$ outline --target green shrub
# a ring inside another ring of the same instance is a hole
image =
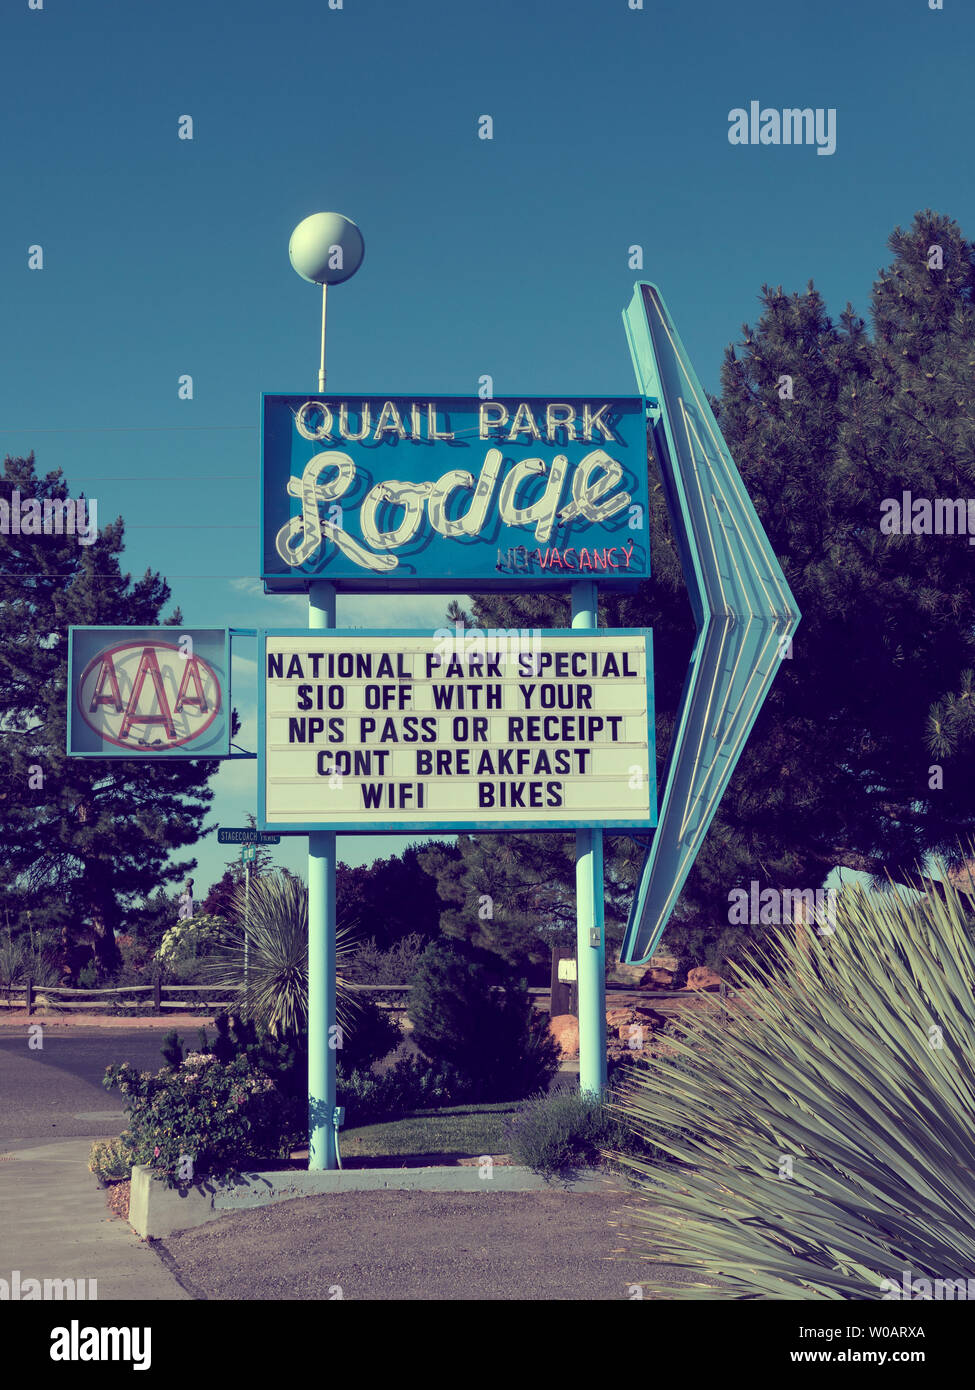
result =
[[[678,955],[673,975],[672,985],[674,989],[685,989],[687,985],[687,979],[689,971],[700,963],[695,957],[685,954]]]
[[[89,1158],[88,1169],[104,1183],[130,1179],[132,1166],[140,1161],[136,1156],[131,1133],[127,1131],[117,1138],[93,1143]]]
[[[184,1052],[182,1041],[178,1035],[177,1030],[173,1029],[164,1035],[161,1044],[160,1051],[166,1065],[172,1068],[178,1068],[182,1063]],[[200,1050],[206,1052],[205,1034],[201,1034],[202,1045]]]
[[[381,1060],[400,1045],[404,1035],[388,1013],[369,1000],[359,997],[354,1000],[354,1012],[351,1022],[342,1029],[340,1059],[347,1070],[366,1069],[373,1063]]]
[[[380,948],[374,937],[359,946],[351,960],[348,972],[349,979],[359,984],[397,984],[406,985],[412,983],[428,940],[419,933],[415,932],[397,941],[387,949]]]
[[[455,1069],[474,1100],[518,1100],[546,1087],[558,1068],[559,1051],[545,1017],[535,1012],[524,982],[517,979],[502,960],[462,943],[442,940],[429,944],[421,959],[409,997],[408,1012],[416,1045],[432,1063]]]
[[[227,1064],[239,1058],[245,1058],[251,1067],[271,1077],[282,1095],[297,1100],[307,1100],[308,1054],[306,1032],[277,1037],[261,1024],[225,1012],[217,1015],[215,1020],[216,1034],[211,1043],[206,1029],[199,1030],[199,1052],[212,1052],[218,1061]]]
[[[57,949],[52,947],[31,945],[25,940],[9,940],[0,942],[0,988],[8,990],[15,987],[22,987],[28,978],[32,979],[36,987],[57,986],[61,980]]]
[[[533,1097],[507,1124],[507,1141],[512,1157],[549,1181],[556,1177],[573,1178],[581,1168],[599,1164],[602,1150],[619,1148],[627,1142],[626,1128],[620,1117],[612,1112],[607,1103],[594,1096],[567,1087]]]
[[[288,1154],[305,1132],[308,1106],[285,1094],[265,1068],[254,1064],[245,1053],[224,1064],[211,1054],[188,1053],[178,1068],[166,1067],[158,1073],[139,1072],[128,1063],[108,1067],[103,1083],[107,1089],[118,1088],[125,1098],[135,1163],[146,1164],[165,1177],[170,1188],[186,1185],[206,1175],[233,1175],[257,1161]]]
[[[211,966],[209,956],[202,955],[195,958],[191,956],[174,961],[165,965],[163,977],[164,983],[176,985],[211,985],[210,974]],[[197,997],[207,998],[205,994],[201,996],[184,995],[183,999],[190,1008]],[[153,969],[159,969],[158,963],[153,962]]]
[[[225,919],[217,915],[198,913],[190,917],[180,919],[166,931],[154,959],[164,967],[171,978],[183,978],[178,973],[179,967],[183,966],[192,968],[200,957],[204,957],[219,942],[226,927]]]
[[[471,1099],[470,1087],[454,1069],[435,1065],[421,1058],[407,1057],[399,1059],[384,1075],[378,1076],[369,1071],[357,1069],[347,1072],[340,1065],[337,1078],[337,1101],[346,1108],[346,1128],[393,1119],[414,1111],[464,1103]]]

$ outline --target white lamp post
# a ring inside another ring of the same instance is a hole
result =
[[[335,1169],[338,1165],[336,1137],[336,1045],[339,1039],[336,1015],[336,835],[332,830],[308,833],[308,927],[309,1170]],[[305,280],[322,285],[322,326],[318,392],[325,392],[325,351],[327,287],[347,281],[361,265],[365,248],[360,230],[352,221],[338,214],[325,212],[306,217],[293,231],[288,252],[293,267]],[[309,585],[309,629],[324,630],[335,627],[335,587],[327,581],[312,581]]]
[[[327,287],[345,282],[358,270],[364,256],[364,242],[360,231],[354,222],[337,213],[323,212],[308,216],[293,230],[289,246],[289,255],[293,267],[303,279],[322,285],[322,314],[321,351],[318,390],[325,391],[325,351]]]

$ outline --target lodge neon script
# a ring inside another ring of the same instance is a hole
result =
[[[275,543],[279,555],[289,566],[302,566],[319,548],[326,536],[355,564],[380,573],[396,569],[399,559],[388,552],[406,545],[416,537],[426,511],[430,526],[445,538],[478,537],[487,525],[503,464],[503,453],[494,447],[487,450],[478,480],[467,470],[450,469],[434,482],[386,480],[371,488],[360,506],[359,523],[367,548],[345,533],[338,521],[322,521],[318,504],[335,504],[353,488],[357,465],[347,453],[326,449],[309,460],[300,479],[289,479],[287,493],[301,498],[302,512],[279,530]],[[564,524],[577,518],[593,524],[615,515],[631,503],[628,491],[613,492],[623,477],[622,465],[599,447],[589,452],[576,467],[570,486],[571,500],[559,508],[569,469],[568,457],[559,453],[549,466],[540,458],[521,459],[509,470],[500,485],[497,508],[502,521],[510,525],[535,526],[535,539],[543,543],[549,539],[556,522]],[[527,506],[519,506],[515,496],[523,481],[548,474],[542,497]],[[394,528],[383,531],[378,526],[378,510],[384,502],[403,508],[403,517]],[[458,519],[448,519],[449,498],[457,491],[473,491],[466,513]],[[323,486],[318,478],[327,469],[335,469],[335,475]]]

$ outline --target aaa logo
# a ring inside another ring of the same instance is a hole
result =
[[[200,736],[214,721],[221,704],[220,683],[211,665],[199,655],[188,655],[176,646],[155,639],[115,645],[93,657],[78,681],[77,700],[82,719],[103,739],[120,747],[146,752],[163,751],[185,744]]]

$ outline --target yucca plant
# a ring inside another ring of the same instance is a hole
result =
[[[32,948],[25,942],[8,941],[0,941],[0,989],[6,990],[8,998],[12,988],[23,986],[29,976],[37,986],[56,985],[60,979],[55,952],[49,948],[37,947]]]
[[[236,888],[232,901],[232,919],[224,926],[214,952],[202,965],[209,984],[236,990],[245,1015],[276,1037],[295,1036],[308,1025],[308,889],[300,879],[279,871],[253,880],[247,901],[244,886]],[[350,927],[340,925],[337,932],[337,1022],[342,1029],[351,1029],[355,1018],[354,987],[342,974],[351,959],[353,944]]]
[[[857,886],[841,892],[833,934],[783,925],[736,970],[741,989],[727,1009],[688,1017],[676,1057],[624,1069],[612,1102],[639,1135],[654,1141],[672,1161],[658,1166],[632,1155],[616,1155],[641,1188],[631,1210],[632,1253],[689,1270],[687,1286],[647,1281],[646,1290],[667,1299],[876,1299],[901,1288],[904,1270],[932,1280],[975,1275],[975,1060],[973,1054],[975,947],[964,899],[947,883],[944,895],[869,894]]]

